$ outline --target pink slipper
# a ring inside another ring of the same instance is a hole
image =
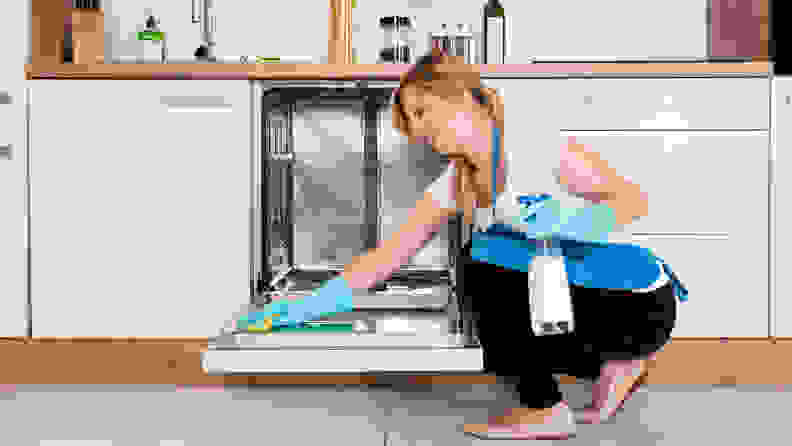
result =
[[[605,422],[615,415],[639,388],[644,384],[648,371],[640,372],[640,359],[626,362],[620,361],[608,361],[602,369],[601,377],[596,381],[592,390],[592,404],[575,413],[575,422],[585,424],[597,424]],[[617,380],[626,378],[632,376],[635,380],[625,395],[621,400],[615,400],[616,396],[610,393]],[[646,359],[650,361],[656,358],[656,354],[652,354]]]
[[[484,425],[465,425],[465,433],[481,439],[548,440],[564,440],[576,436],[574,419],[568,405],[562,401],[553,408],[554,413],[544,424],[521,424],[508,425],[492,423]]]

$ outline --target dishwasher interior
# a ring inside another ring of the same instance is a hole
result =
[[[241,311],[248,311],[289,296],[307,295],[340,272],[346,264],[390,237],[402,225],[427,186],[445,169],[449,160],[426,145],[411,144],[391,124],[392,93],[399,83],[352,81],[297,82],[260,81],[254,82],[254,180],[251,261],[251,303]],[[354,311],[337,314],[306,323],[301,329],[277,331],[265,334],[240,332],[229,324],[211,348],[216,351],[275,350],[296,352],[307,349],[322,350],[406,350],[431,352],[479,349],[474,318],[457,285],[457,259],[464,243],[469,240],[471,228],[457,216],[405,265],[372,289],[359,291],[353,298]],[[403,370],[435,370],[455,361],[446,359],[439,366],[426,359]],[[401,369],[402,365],[370,367],[372,356],[357,369],[353,365],[349,371]],[[480,370],[480,361],[473,362],[469,369]]]

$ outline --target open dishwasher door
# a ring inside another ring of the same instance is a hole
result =
[[[226,333],[217,338],[203,354],[203,368],[208,374],[319,373],[346,373],[357,374],[383,372],[433,373],[438,372],[480,372],[483,366],[482,352],[478,345],[467,340],[463,334],[450,332],[447,315],[437,312],[398,311],[394,310],[375,311],[367,310],[340,314],[319,321],[306,323],[304,327],[285,329],[266,334],[235,332]]]
[[[459,251],[472,230],[456,218],[407,264],[375,289],[361,291],[352,299],[355,310],[309,322],[302,327],[265,333],[235,331],[236,318],[273,300],[312,292],[342,270],[343,266],[387,238],[403,224],[423,190],[441,173],[447,162],[427,146],[412,145],[391,126],[392,91],[399,83],[368,83],[343,81],[301,82],[255,81],[252,86],[254,115],[251,223],[251,304],[230,319],[220,336],[212,341],[202,359],[204,371],[210,374],[360,373],[397,372],[427,373],[448,372],[480,372],[483,368],[483,356],[468,305],[456,285]]]

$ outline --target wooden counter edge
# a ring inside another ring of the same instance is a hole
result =
[[[269,375],[247,376],[207,376],[201,368],[200,353],[208,347],[208,339],[46,339],[0,338],[0,357],[4,363],[0,370],[0,384],[172,384],[177,386],[216,385],[373,385],[397,382],[416,384],[489,384],[497,382],[496,376],[482,373],[401,375],[393,374],[359,375]],[[726,385],[749,384],[792,385],[792,360],[784,361],[792,356],[792,338],[724,339],[703,339],[681,338],[668,343],[651,366],[648,383],[668,384]],[[563,376],[561,383],[574,383],[576,378]]]
[[[258,65],[226,64],[110,64],[88,65],[62,64],[26,64],[25,69],[26,79],[119,79],[138,80],[177,79],[184,80],[237,79],[254,80],[280,79],[284,80],[355,79],[397,79],[409,69],[410,65],[330,65],[308,64]],[[466,72],[477,72],[483,76],[491,75],[506,76],[510,74],[521,75],[628,75],[674,74],[705,75],[770,75],[772,68],[770,62],[729,63],[725,62],[699,63],[673,63],[654,62],[646,63],[547,63],[504,65],[462,65],[453,68]]]

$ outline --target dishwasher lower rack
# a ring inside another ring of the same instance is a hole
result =
[[[244,374],[322,373],[348,373],[407,372],[422,373],[445,372],[480,372],[483,368],[483,354],[479,345],[462,334],[449,334],[447,320],[437,317],[414,317],[408,320],[399,318],[371,318],[354,322],[352,330],[312,329],[284,331],[265,334],[255,333],[226,333],[210,342],[208,350],[202,353],[202,363],[204,371],[211,375]],[[316,324],[334,324],[334,322],[316,322]]]

